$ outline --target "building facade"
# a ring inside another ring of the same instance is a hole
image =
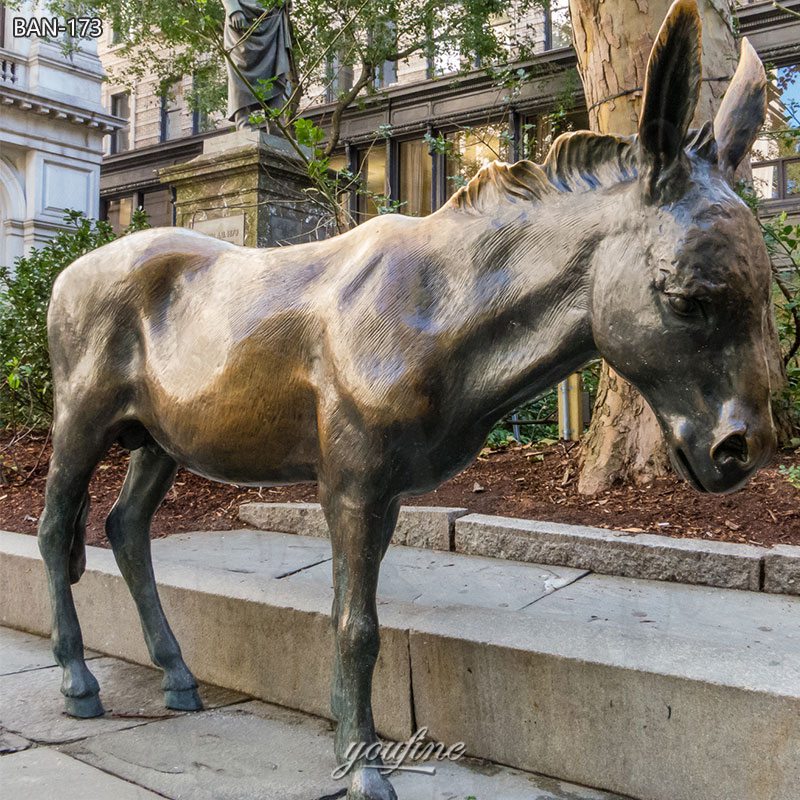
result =
[[[563,130],[587,127],[588,120],[569,35],[567,3],[558,1],[529,21],[536,34],[535,59],[513,67],[525,71],[525,80],[511,89],[479,68],[466,74],[453,72],[453,57],[416,58],[383,71],[381,90],[346,111],[341,128],[341,147],[331,166],[350,169],[367,192],[352,191],[345,200],[358,222],[389,208],[408,214],[423,215],[435,210],[483,165],[494,159],[542,158],[554,136]],[[201,120],[190,112],[184,99],[191,88],[191,79],[183,78],[164,97],[157,94],[156,81],[139,83],[134,92],[109,84],[104,93],[107,112],[128,118],[128,127],[108,139],[100,186],[104,213],[115,225],[125,225],[133,208],[143,207],[157,226],[173,224],[171,194],[157,179],[158,168],[193,158],[201,152],[204,139],[230,128],[221,120]],[[800,18],[772,6],[771,1],[740,6],[737,19],[741,33],[748,36],[772,73],[769,128],[754,150],[754,183],[766,213],[785,209],[795,214],[800,207],[800,142],[786,131],[800,127]],[[311,97],[304,114],[325,129],[334,107],[323,89]],[[110,68],[119,65],[111,34],[100,45],[101,60]],[[800,12],[800,0],[786,0],[786,8]],[[342,81],[354,79],[342,68]]]
[[[64,54],[63,39],[51,41],[33,34],[31,20],[41,19],[28,3],[13,11],[0,4],[0,264],[11,266],[16,258],[41,245],[63,226],[65,211],[70,208],[96,218],[99,214],[100,174],[104,138],[115,131],[121,123],[103,105],[101,95],[103,71],[93,39],[80,39],[72,52]],[[15,35],[15,24],[18,30],[25,27],[25,35]]]

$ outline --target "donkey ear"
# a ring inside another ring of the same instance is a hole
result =
[[[670,8],[651,51],[647,67],[641,116],[639,122],[639,141],[647,193],[653,199],[665,200],[683,190],[687,172],[682,167],[684,141],[698,102],[701,83],[701,22],[695,0],[675,0]]]
[[[739,63],[714,120],[714,133],[718,149],[718,164],[727,181],[733,185],[736,169],[750,150],[765,121],[767,109],[767,79],[763,64],[747,38],[742,38]]]

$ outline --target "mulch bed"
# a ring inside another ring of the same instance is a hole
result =
[[[466,507],[472,512],[537,519],[683,537],[695,537],[761,545],[800,544],[800,493],[778,471],[779,464],[800,464],[800,452],[780,454],[743,489],[729,496],[700,495],[676,478],[659,479],[647,486],[620,486],[589,498],[577,494],[577,446],[567,442],[544,446],[530,445],[483,453],[473,465],[432,493],[404,501],[409,504]],[[251,501],[316,501],[316,485],[308,484],[274,488],[249,489],[213,483],[181,469],[173,487],[158,512],[153,525],[153,537],[195,530],[223,530],[245,527],[236,519],[239,503]],[[0,483],[0,528],[34,535],[41,508],[50,447],[44,436],[33,435],[15,443],[9,433],[0,433],[0,468],[5,482]],[[116,447],[99,466],[90,487],[92,505],[86,537],[90,544],[106,545],[102,523],[120,490],[127,464],[127,454]]]

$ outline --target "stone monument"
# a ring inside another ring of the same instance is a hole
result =
[[[236,244],[255,247],[295,244],[325,237],[328,231],[324,223],[324,210],[312,203],[307,192],[311,185],[303,161],[286,139],[261,130],[243,129],[206,139],[202,154],[189,161],[162,169],[159,178],[175,190],[176,225],[194,229]]]
[[[176,225],[194,229],[235,244],[257,247],[299,243],[326,236],[322,209],[311,203],[307,191],[311,185],[303,160],[289,141],[269,132],[269,121],[256,125],[250,124],[250,116],[265,107],[282,108],[288,97],[288,75],[291,69],[291,46],[288,17],[288,1],[267,9],[256,0],[224,0],[226,15],[224,37],[232,57],[228,67],[228,118],[236,124],[238,130],[206,140],[202,154],[191,161],[160,170],[160,179],[175,189]],[[253,87],[261,93],[261,103],[254,94]]]

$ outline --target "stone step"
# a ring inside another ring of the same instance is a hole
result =
[[[402,506],[392,543],[532,563],[573,567],[603,574],[773,593],[800,594],[800,547],[780,546],[769,548],[704,539],[683,538],[559,523],[470,513],[462,508]],[[252,502],[240,505],[239,519],[257,529],[328,538],[328,527],[319,503],[276,503]]]
[[[597,575],[581,570],[393,546],[385,559],[379,591],[382,643],[374,689],[377,725],[384,736],[402,741],[423,725],[436,741],[465,742],[470,755],[579,784],[648,800],[796,800],[800,776],[800,597]],[[328,614],[332,597],[329,546],[325,539],[254,531],[176,535],[154,542],[153,549],[162,598],[189,663],[200,679],[288,707],[326,717],[332,641]],[[134,609],[109,551],[89,547],[88,571],[74,592],[88,647],[141,663],[148,663]],[[49,615],[42,567],[33,537],[0,533],[0,623],[37,632],[47,632]]]
[[[201,686],[207,710],[196,715],[165,711],[161,705],[160,672],[111,658],[94,659],[92,665],[102,684],[108,706],[105,718],[74,721],[61,713],[60,670],[54,664],[48,640],[0,627],[0,786],[5,800],[147,800],[160,797],[181,800],[328,800],[343,797],[347,779],[334,778],[333,733],[329,722],[211,687]],[[435,769],[435,774],[399,773],[392,780],[402,800],[450,800],[471,797],[482,800],[622,800],[609,794],[490,764],[463,759],[406,765]]]

